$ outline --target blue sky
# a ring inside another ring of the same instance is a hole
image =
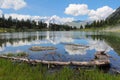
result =
[[[0,9],[3,14],[18,14],[22,15],[39,16],[50,16],[48,17],[55,15],[61,18],[65,18],[69,17],[70,18],[74,18],[76,20],[81,20],[94,19],[98,19],[98,16],[97,15],[101,16],[99,13],[102,13],[103,15],[102,14],[102,19],[105,15],[106,18],[106,14],[105,13],[108,8],[109,10],[110,11],[106,13],[111,13],[117,8],[120,6],[120,0],[0,0]],[[85,8],[88,11],[86,12],[85,13],[81,15],[81,11],[82,12],[84,13],[84,11],[85,10],[80,10]],[[77,8],[80,7],[79,9],[74,9]],[[67,12],[66,9],[66,8],[68,8]],[[95,14],[96,16],[92,16]],[[99,8],[100,8],[101,8],[100,11]],[[18,4],[15,3],[17,2]],[[103,13],[103,11],[104,11],[104,14]],[[71,7],[70,5],[71,3]],[[104,10],[102,9],[105,9],[105,10]],[[78,12],[79,10],[80,12]],[[85,5],[82,5],[83,4]],[[10,6],[7,6],[8,5]],[[108,7],[105,7],[106,6]],[[98,12],[97,10],[98,9]]]

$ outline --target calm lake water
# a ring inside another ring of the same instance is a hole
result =
[[[109,45],[105,39],[101,38],[99,38],[100,35],[105,35],[103,34],[102,34],[94,32],[95,33],[91,32],[68,31],[48,31],[44,32],[27,32],[9,33],[0,33],[0,54],[15,53],[21,52],[25,52],[29,54],[28,58],[32,59],[47,60],[65,61],[88,61],[94,59],[94,55],[96,52],[97,51],[107,51],[105,52],[112,56],[112,58],[110,58],[111,62],[111,69],[115,69],[120,70],[120,57],[117,53],[112,46]],[[56,47],[56,50],[37,51],[34,51],[28,50],[33,46],[51,46]],[[70,46],[67,46],[67,44],[78,44],[88,46],[90,47],[81,48],[83,47],[74,49]],[[96,35],[97,37],[95,37]]]

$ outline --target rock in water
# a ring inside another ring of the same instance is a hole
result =
[[[44,46],[46,47],[40,46],[33,46],[29,49],[32,51],[40,51],[51,50],[55,50],[57,48],[50,46]]]

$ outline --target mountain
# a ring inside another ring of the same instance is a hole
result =
[[[72,27],[80,28],[82,24],[83,29],[84,27],[85,29],[85,25],[90,22],[86,21],[76,20],[78,21],[66,22],[65,25],[73,26]]]
[[[93,30],[93,28],[98,29],[100,28],[101,30],[103,28],[109,31],[114,31],[119,30],[120,32],[120,7],[118,8],[110,15],[104,20],[100,20],[94,21],[90,24],[88,24],[84,27],[88,28],[92,28]]]
[[[120,23],[120,7],[118,8],[117,8],[115,12],[114,12],[109,16],[105,19],[111,21],[118,23]]]
[[[77,23],[81,22],[84,22],[80,20],[75,20],[77,21],[72,21]]]

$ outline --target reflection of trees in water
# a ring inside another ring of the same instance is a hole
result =
[[[120,54],[120,43],[119,45],[120,41],[120,35],[115,35],[117,34],[109,33],[111,34],[103,35],[96,35],[90,36],[94,39],[98,39],[105,40],[116,52]]]
[[[36,32],[18,32],[16,33],[1,33],[0,36],[0,45],[1,47],[3,43],[4,44],[6,45],[6,43],[10,43],[11,45],[15,43],[13,42],[19,42],[19,41],[23,42],[27,41],[28,42],[39,39],[41,40],[45,38],[45,35],[36,35],[41,33]]]
[[[15,43],[13,42],[24,41],[22,42],[26,41],[30,42],[31,41],[36,40],[36,36],[30,36],[26,38],[16,38],[4,39],[0,39],[0,47],[2,44],[6,44],[8,42],[11,44]],[[45,36],[39,36],[40,41],[41,40],[45,38]]]
[[[25,32],[21,33],[23,32],[13,33],[4,33],[0,34],[0,45],[1,47],[3,43],[4,44],[6,45],[6,43],[8,43],[12,45],[17,42],[22,41],[20,42],[25,42],[25,41],[29,42],[41,40],[42,42],[42,40],[46,40],[46,38],[49,42],[50,41],[54,43],[58,43],[64,41],[69,41],[73,39],[71,37],[72,33],[71,32],[67,33],[68,32],[52,32],[46,31],[48,32]]]
[[[33,32],[27,33],[7,33],[9,34],[5,33],[1,35],[0,36],[0,47],[2,51],[2,48],[9,47],[7,46],[15,47],[22,46],[26,45],[39,44],[43,43],[44,44],[48,43],[57,44],[61,42],[70,42],[74,40],[71,38],[71,34],[67,34],[60,32],[52,32],[46,31],[48,32],[41,32],[31,33]]]
[[[93,39],[94,40],[103,40],[102,35],[91,35],[91,36]]]

